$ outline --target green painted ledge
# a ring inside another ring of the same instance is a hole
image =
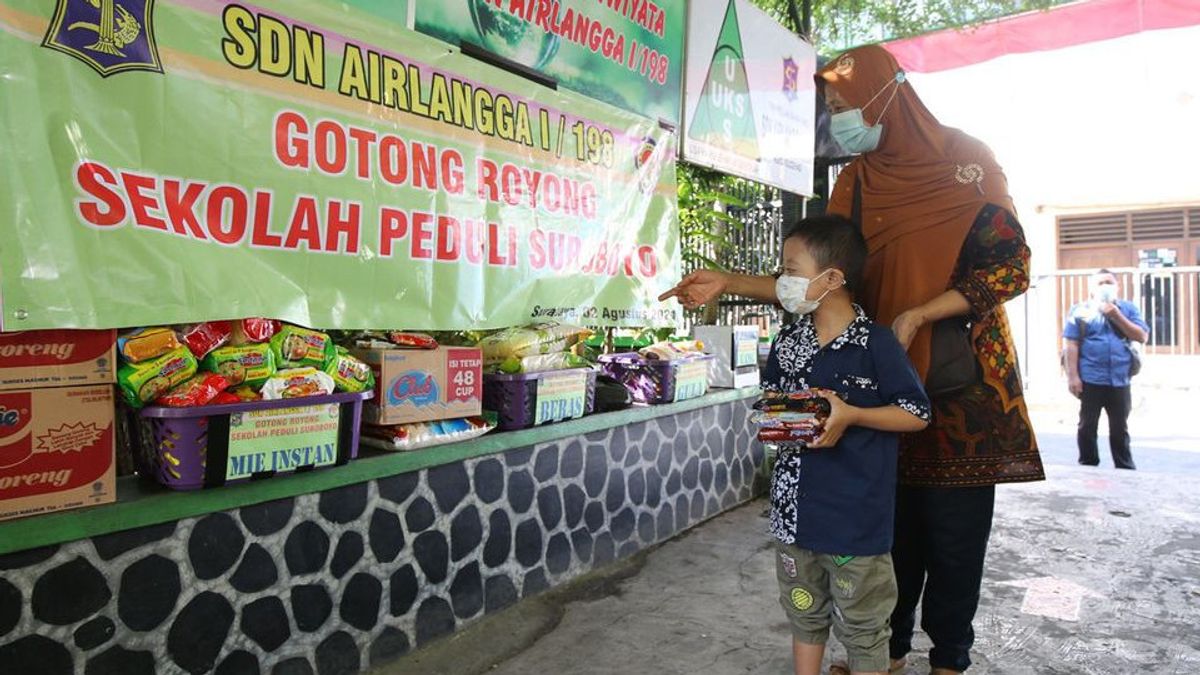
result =
[[[489,434],[472,440],[415,451],[390,453],[364,447],[360,449],[360,458],[340,467],[205,490],[177,492],[150,483],[135,476],[121,477],[117,482],[117,501],[111,504],[36,516],[0,523],[0,554],[101,535],[305,494],[321,492],[340,487],[509,450],[563,439],[758,396],[758,388],[732,390],[718,390],[703,397],[673,404],[633,408],[525,430]]]

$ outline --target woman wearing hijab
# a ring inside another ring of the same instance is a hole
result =
[[[879,45],[854,49],[829,62],[816,76],[832,115],[830,131],[847,151],[859,155],[839,175],[826,210],[860,221],[869,251],[861,300],[867,312],[882,324],[890,324],[928,388],[942,370],[946,349],[934,354],[934,325],[961,316],[972,322],[969,335],[961,340],[969,366],[979,365],[971,382],[953,391],[933,392],[934,422],[923,431],[902,436],[893,555],[899,598],[892,617],[890,647],[894,670],[902,669],[912,645],[916,607],[921,603],[921,628],[931,637],[930,665],[936,675],[966,671],[974,638],[972,623],[978,604],[986,549],[991,527],[996,483],[1044,480],[1043,469],[1022,393],[1015,350],[1003,304],[1028,288],[1029,250],[1008,193],[1006,178],[986,145],[960,131],[941,125],[919,99],[894,58]],[[689,309],[728,293],[776,302],[775,279],[699,270],[689,275],[661,298],[676,297]]]

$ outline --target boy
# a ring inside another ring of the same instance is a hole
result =
[[[889,618],[898,597],[891,559],[899,432],[915,432],[927,426],[932,412],[919,378],[890,329],[872,323],[852,299],[860,283],[867,252],[863,236],[851,221],[834,215],[803,220],[791,229],[784,240],[782,273],[777,280],[777,293],[782,307],[801,318],[781,330],[773,343],[764,378],[764,388],[788,392],[816,389],[832,407],[819,436],[805,447],[781,446],[772,475],[770,529],[777,542],[777,572],[782,604],[792,627],[796,675],[818,675],[830,626],[848,651],[850,671],[856,674],[885,673],[889,667]]]

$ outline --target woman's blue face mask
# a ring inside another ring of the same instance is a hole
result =
[[[830,133],[840,146],[846,151],[852,154],[861,154],[873,151],[878,147],[883,129],[882,124],[868,125],[864,121],[862,110],[858,108],[853,108],[833,114],[830,119]]]
[[[891,87],[891,93],[874,125],[866,124],[861,107],[849,109],[832,114],[830,120],[830,133],[843,149],[852,154],[863,154],[877,149],[882,137],[883,125],[879,122],[895,97],[900,86],[906,79],[904,72],[898,72],[895,78],[878,91],[863,107],[867,107],[877,98]]]

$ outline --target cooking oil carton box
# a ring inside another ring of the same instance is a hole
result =
[[[110,502],[115,500],[114,431],[114,390],[111,384],[0,391],[0,520]]]

